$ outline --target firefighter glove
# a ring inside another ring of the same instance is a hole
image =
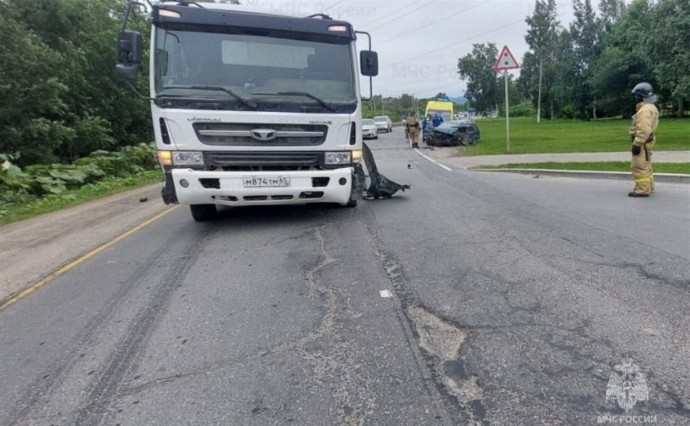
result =
[[[640,154],[641,152],[641,146],[637,145],[632,145],[632,151],[631,149],[632,155],[636,156]]]

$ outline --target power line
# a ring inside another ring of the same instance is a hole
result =
[[[463,14],[478,7],[482,6],[488,3],[493,0],[487,0],[483,2],[476,5],[463,10],[444,17],[439,19],[435,19],[433,23],[437,23],[455,16]],[[381,42],[377,42],[377,46],[378,45],[384,44],[391,41],[398,40],[401,36],[406,35],[425,29],[429,28],[429,23],[420,26],[410,31],[407,31],[395,37],[385,40]]]
[[[346,0],[341,0],[337,1],[333,4],[323,9],[324,11],[324,12],[344,2]]]
[[[410,7],[415,6],[415,3],[411,3],[406,6],[405,6],[393,13],[393,15],[394,15],[401,12]],[[375,20],[365,23],[367,24],[359,25],[359,26],[363,28],[367,28],[369,25],[374,24],[378,21],[375,18]]]
[[[435,53],[458,44],[470,41],[484,35],[489,34],[507,27],[520,23],[524,22],[524,18],[510,23],[493,29],[479,34],[474,35],[470,37],[447,45],[431,51],[427,51],[419,55],[414,56],[397,62],[390,65],[393,66],[416,59],[420,57],[425,56],[429,54]]]
[[[374,29],[379,28],[388,24],[396,21],[400,18],[407,16],[416,11],[425,7],[426,7],[435,2],[434,0],[427,2],[416,8],[406,13],[393,18],[393,19],[386,21],[376,26],[369,28],[369,32]]]

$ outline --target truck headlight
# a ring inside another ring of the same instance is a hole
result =
[[[325,165],[344,165],[351,164],[351,153],[348,151],[341,152],[327,152],[325,155]]]
[[[157,151],[158,160],[161,166],[172,166],[172,155],[171,151]]]
[[[173,151],[172,154],[173,165],[178,166],[203,166],[204,162],[203,153],[199,151]]]

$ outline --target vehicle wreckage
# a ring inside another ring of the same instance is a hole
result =
[[[468,146],[474,145],[479,141],[480,135],[480,131],[478,127],[473,121],[467,120],[461,120],[457,121],[443,122],[440,126],[433,128],[429,128],[424,134],[424,142],[429,146],[459,146],[457,145]]]
[[[359,191],[363,198],[368,199],[391,198],[398,191],[404,191],[412,186],[405,184],[399,184],[388,179],[379,173],[372,153],[366,143],[363,143],[363,153],[364,165],[368,174],[365,174],[363,167],[357,167],[355,174],[355,182],[357,190]],[[367,176],[369,180],[369,184],[367,187]]]

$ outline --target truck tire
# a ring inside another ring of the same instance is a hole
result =
[[[361,199],[361,195],[365,188],[365,180],[366,178],[361,164],[355,165],[354,171],[352,176],[351,193],[349,200],[346,204],[342,205],[344,207],[352,208],[357,206],[359,197]]]
[[[216,217],[217,213],[215,204],[201,204],[197,205],[190,205],[190,209],[193,219],[198,222],[202,222],[212,220]]]
[[[345,204],[344,203],[343,207],[352,208],[357,206],[358,201],[358,197],[356,196],[357,192],[356,186],[354,182],[353,181],[352,188],[352,189],[349,201]]]

